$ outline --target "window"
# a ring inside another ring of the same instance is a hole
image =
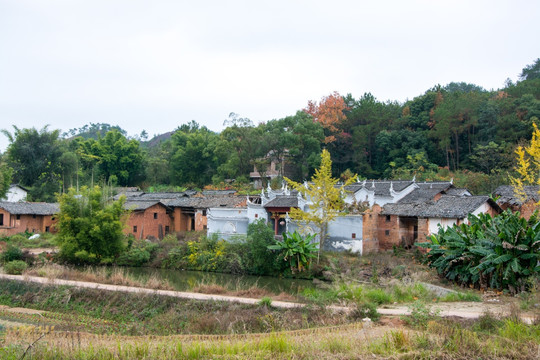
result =
[[[45,232],[49,233],[47,232],[50,232],[50,227],[48,226],[46,226],[45,231]]]
[[[391,220],[391,216],[390,215],[386,215],[386,222],[390,222]]]
[[[0,214],[0,226],[3,226],[4,224],[4,214]]]
[[[36,217],[36,215],[34,213],[33,216],[34,220]]]
[[[203,230],[207,230],[207,225],[203,225]]]
[[[136,233],[137,231],[137,226],[133,226],[133,232]]]
[[[154,220],[155,219],[159,218],[158,217],[158,213],[154,212],[156,213],[153,213]]]
[[[205,216],[207,215],[207,210],[202,210],[202,215]]]
[[[20,214],[16,215],[16,220],[20,220],[20,215],[18,215]]]
[[[390,235],[390,230],[385,230],[385,235],[388,236]]]
[[[258,214],[255,214],[255,218],[258,218]]]
[[[351,237],[353,238],[351,239],[356,239],[356,233],[352,233]]]
[[[169,226],[165,226],[165,232],[167,235],[170,231],[170,227]]]

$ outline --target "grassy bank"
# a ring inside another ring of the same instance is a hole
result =
[[[148,335],[193,334],[232,334],[304,329],[321,326],[345,324],[356,320],[356,312],[350,315],[335,313],[317,308],[276,309],[272,307],[213,301],[201,301],[173,298],[164,296],[123,293],[98,290],[36,284],[2,280],[0,284],[0,304],[12,307],[22,307],[49,311],[40,315],[12,313],[0,309],[1,318],[37,325],[55,325],[59,330],[92,332],[100,334]]]

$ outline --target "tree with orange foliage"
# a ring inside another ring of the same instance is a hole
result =
[[[336,136],[334,136],[340,132],[339,126],[346,118],[344,111],[349,110],[342,96],[336,91],[331,94],[323,97],[319,103],[315,101],[308,101],[308,106],[303,111],[312,116],[314,121],[320,123],[323,127],[328,135],[325,138],[325,143],[330,143],[336,140]]]

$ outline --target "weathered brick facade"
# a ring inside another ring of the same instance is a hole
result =
[[[174,226],[173,219],[170,212],[167,207],[160,203],[158,203],[143,210],[132,211],[127,221],[127,224],[124,231],[127,234],[133,234],[138,239],[144,239],[150,237],[161,239],[167,234],[174,231]]]
[[[27,231],[33,233],[52,232],[56,231],[55,226],[56,222],[55,215],[59,210],[58,205],[56,204],[22,202],[0,202],[0,235],[8,236]]]
[[[57,232],[55,227],[56,221],[53,215],[17,215],[11,214],[5,210],[0,209],[0,234],[4,236],[9,236],[26,231],[32,233]]]

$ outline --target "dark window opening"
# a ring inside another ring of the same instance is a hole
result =
[[[133,232],[136,233],[137,231],[137,226],[133,226]]]
[[[156,219],[158,218],[158,213],[154,213],[153,215],[155,220]]]
[[[203,216],[206,216],[207,215],[207,211],[205,210],[203,210],[202,213]]]
[[[34,213],[33,216],[34,220],[36,217],[36,215]]]
[[[388,236],[390,235],[390,230],[385,230],[385,235]]]
[[[169,226],[165,226],[165,233],[168,234],[169,234],[170,230],[170,227]]]
[[[19,220],[20,220],[20,215],[16,215],[16,219]]]
[[[45,231],[45,232],[49,233],[47,232],[50,232],[50,227],[48,226],[46,226]]]
[[[390,215],[386,215],[386,222],[390,222],[391,218],[391,216]]]
[[[207,230],[207,225],[203,225],[203,230]]]
[[[258,214],[255,214],[255,218],[258,218]]]
[[[0,226],[3,226],[4,224],[4,214],[0,214]]]
[[[355,239],[356,237],[356,233],[352,233],[351,237],[353,238],[351,239]]]
[[[53,222],[55,219],[55,217],[52,217]]]

